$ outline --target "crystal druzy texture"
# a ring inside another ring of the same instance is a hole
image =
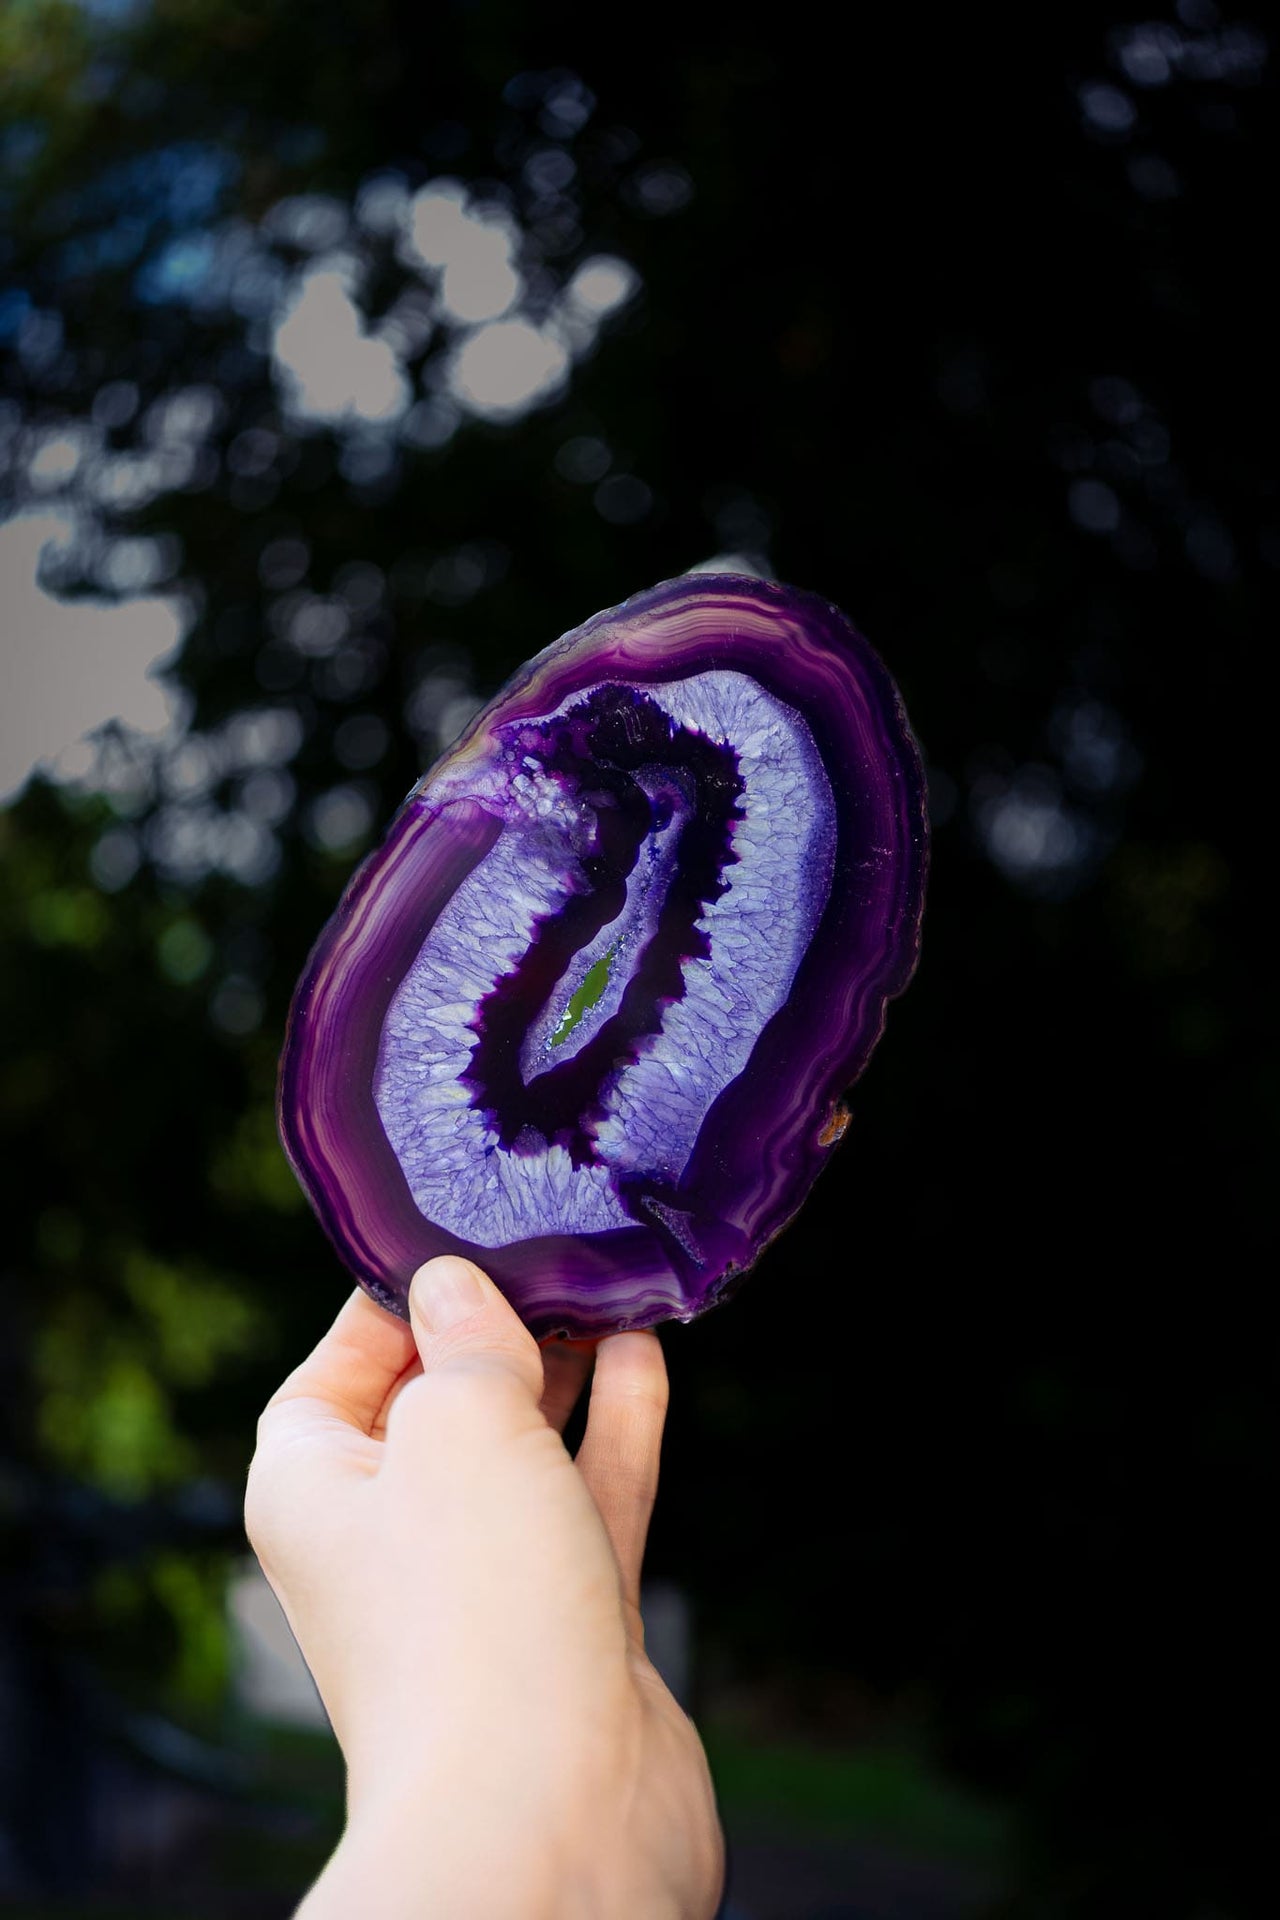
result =
[[[535,1332],[586,1335],[700,1314],[793,1216],[844,1128],[843,1092],[860,1071],[916,961],[927,852],[922,770],[897,692],[881,662],[838,611],[814,597],[753,579],[701,574],[663,584],[560,639],[519,672],[411,794],[381,847],[358,870],[311,956],[293,1003],[279,1087],[282,1137],[301,1182],[342,1257],[375,1299],[403,1316],[412,1271],[441,1251],[468,1254],[493,1275]]]

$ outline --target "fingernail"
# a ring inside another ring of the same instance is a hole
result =
[[[413,1305],[430,1333],[439,1334],[474,1314],[485,1304],[485,1294],[476,1270],[467,1260],[454,1256],[440,1256],[426,1263],[415,1275],[412,1285]]]

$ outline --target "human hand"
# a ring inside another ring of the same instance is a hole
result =
[[[300,1913],[308,1920],[400,1920],[677,1920],[709,1920],[719,1896],[724,1854],[711,1783],[698,1734],[645,1656],[638,1601],[641,1563],[655,1492],[668,1385],[660,1345],[652,1332],[611,1335],[597,1343],[586,1434],[575,1461],[560,1436],[592,1363],[589,1344],[538,1346],[493,1283],[469,1262],[449,1257],[428,1262],[413,1281],[410,1330],[357,1292],[310,1357],[285,1381],[263,1414],[246,1497],[246,1528],[313,1674],[348,1765],[348,1828]]]

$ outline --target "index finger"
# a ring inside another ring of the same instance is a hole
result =
[[[347,1300],[333,1324],[308,1357],[286,1379],[269,1401],[263,1417],[265,1423],[284,1409],[293,1418],[310,1415],[318,1424],[338,1423],[368,1436],[396,1385],[418,1359],[412,1330],[357,1289]]]

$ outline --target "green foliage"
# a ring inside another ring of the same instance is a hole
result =
[[[906,1748],[877,1745],[843,1751],[747,1738],[727,1728],[711,1726],[705,1740],[720,1803],[728,1815],[762,1819],[773,1826],[876,1839],[910,1854],[993,1865],[1004,1860],[1009,1838],[1008,1823],[1002,1811],[961,1790],[926,1759]]]
[[[174,1699],[180,1706],[199,1711],[217,1707],[223,1700],[229,1669],[230,1646],[225,1604],[226,1564],[221,1556],[199,1556],[174,1551],[157,1555],[149,1568],[151,1587],[173,1624],[178,1657],[170,1682]]]
[[[244,1210],[259,1206],[284,1214],[298,1214],[305,1206],[303,1196],[281,1147],[276,1124],[274,1101],[269,1098],[247,1107],[224,1146],[212,1158],[209,1170],[210,1186],[228,1206]]]
[[[233,1286],[202,1272],[195,1259],[173,1267],[137,1249],[125,1249],[113,1260],[98,1257],[93,1263],[108,1289],[89,1292],[73,1283],[43,1319],[33,1348],[34,1427],[49,1461],[119,1499],[134,1501],[187,1478],[198,1466],[199,1453],[175,1421],[175,1395],[212,1384],[226,1364],[251,1352],[262,1321],[261,1311]],[[58,1212],[43,1217],[39,1230],[42,1243],[64,1264],[83,1242],[73,1216]]]
[[[106,934],[109,918],[105,904],[100,895],[88,888],[53,890],[36,895],[29,903],[28,922],[33,939],[40,946],[92,949],[100,945]]]

